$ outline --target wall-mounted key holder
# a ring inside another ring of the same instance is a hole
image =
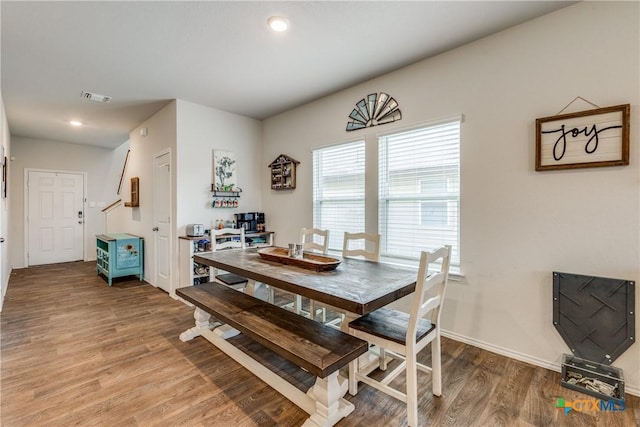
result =
[[[239,207],[239,201],[241,189],[237,188],[231,191],[219,190],[214,189],[214,185],[212,185],[212,191],[213,199],[211,205],[212,208],[235,208]]]

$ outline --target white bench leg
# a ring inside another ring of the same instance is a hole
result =
[[[315,401],[315,405],[316,411],[304,422],[303,427],[327,427],[332,426],[344,417],[350,414],[354,409],[354,405],[342,398],[346,393],[348,384],[346,379],[339,376],[338,370],[324,378],[316,378],[316,382],[312,388],[308,390],[307,395]]]
[[[179,337],[181,341],[185,342],[190,340],[201,335],[203,330],[208,330],[211,328],[210,321],[210,314],[207,313],[199,308],[196,308],[194,314],[195,326],[181,333]]]

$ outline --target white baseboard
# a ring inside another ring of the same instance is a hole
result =
[[[441,330],[441,335],[447,338],[467,344],[498,354],[517,360],[537,366],[557,372],[561,372],[561,366],[557,363],[540,359],[502,347],[491,344],[471,338],[451,332],[443,330]],[[640,387],[632,386],[628,384],[625,384],[625,392],[636,396],[640,396]]]

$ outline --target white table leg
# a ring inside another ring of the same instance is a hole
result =
[[[254,296],[255,294],[256,287],[256,283],[254,280],[250,279],[249,279],[246,286],[245,287],[244,292],[249,295]]]
[[[339,375],[338,370],[325,378],[316,378],[316,382],[312,388],[308,390],[307,395],[315,401],[315,412],[304,422],[303,427],[327,427],[332,426],[340,420],[350,414],[354,409],[354,405],[343,398],[347,390],[348,385],[347,380]]]
[[[344,312],[344,317],[341,324],[341,331],[348,334],[349,333],[349,329],[348,324],[352,321],[360,317],[360,316],[354,313],[348,312]]]

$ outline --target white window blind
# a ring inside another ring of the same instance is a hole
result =
[[[342,250],[343,236],[344,231],[355,232],[364,232],[365,200],[365,145],[363,141],[349,143],[313,150],[313,227],[330,230],[329,249]]]
[[[421,251],[428,250],[447,244],[452,246],[452,265],[459,265],[459,240],[460,184],[459,175],[460,119],[454,120],[379,137],[379,231],[381,235],[381,255],[389,257],[413,260],[418,259]]]

